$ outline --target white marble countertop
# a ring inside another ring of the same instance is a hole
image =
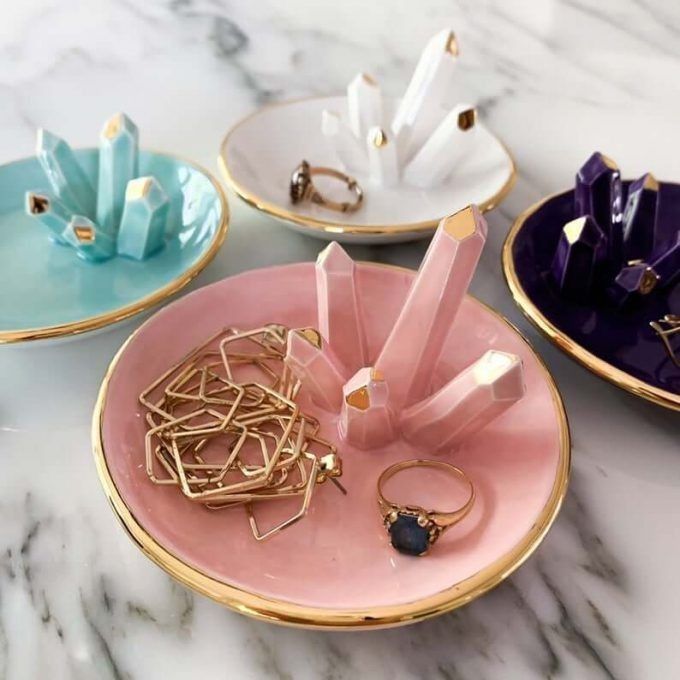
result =
[[[680,676],[680,608],[678,526],[680,518],[679,416],[638,400],[591,376],[539,337],[514,306],[500,274],[499,247],[514,216],[540,197],[568,186],[578,165],[596,148],[615,157],[629,177],[649,169],[662,179],[680,179],[680,9],[660,0],[547,1],[457,0],[370,2],[205,0],[91,1],[24,0],[0,7],[0,162],[33,154],[35,127],[46,126],[78,145],[90,144],[107,115],[123,109],[140,125],[144,146],[176,152],[214,169],[219,142],[231,123],[262,104],[299,95],[337,93],[357,70],[369,68],[394,94],[402,90],[422,43],[441,27],[452,26],[461,40],[461,96],[478,101],[485,121],[507,142],[519,165],[519,180],[510,197],[489,217],[491,238],[471,290],[522,327],[554,372],[568,409],[574,438],[573,479],[566,504],[551,533],[531,560],[496,591],[456,612],[410,628],[360,634],[312,632],[280,628],[246,619],[182,588],[140,554],[117,523],[98,482],[90,450],[89,417],[106,364],[134,325],[60,347],[0,350],[0,679],[181,678],[438,678],[445,679],[618,678],[668,679]],[[192,288],[257,265],[314,259],[321,243],[289,231],[232,198],[233,222],[225,247]],[[352,248],[353,257],[418,266],[424,245]]]

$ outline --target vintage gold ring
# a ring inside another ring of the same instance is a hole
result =
[[[357,211],[361,205],[363,200],[363,191],[355,179],[335,169],[326,167],[312,167],[308,162],[303,160],[292,173],[290,183],[290,197],[293,204],[309,201],[328,209],[344,213]],[[355,200],[342,202],[330,200],[321,194],[315,186],[312,179],[314,175],[326,176],[339,180],[345,184],[347,189],[353,194]]]
[[[474,485],[462,470],[448,463],[442,461],[419,459],[414,459],[397,463],[387,468],[381,473],[377,484],[379,508],[392,545],[398,551],[405,554],[418,556],[426,554],[431,547],[445,530],[456,524],[466,517],[472,508],[475,498]],[[401,505],[385,497],[383,491],[385,483],[397,474],[405,470],[420,467],[426,467],[438,469],[465,483],[469,490],[468,498],[463,505],[456,509],[448,511],[430,510],[414,505]]]

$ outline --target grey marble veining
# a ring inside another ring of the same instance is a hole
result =
[[[678,418],[601,383],[541,339],[515,309],[500,274],[499,252],[509,224],[530,202],[570,184],[575,168],[595,148],[611,154],[631,177],[649,169],[661,178],[680,179],[680,78],[680,7],[660,0],[545,0],[508,3],[496,0],[357,1],[100,0],[86,3],[33,0],[0,7],[0,162],[32,154],[36,126],[50,127],[78,145],[91,143],[103,118],[124,109],[140,124],[143,146],[174,151],[214,169],[220,139],[233,122],[259,105],[296,96],[339,92],[357,70],[370,69],[393,94],[401,91],[424,39],[447,24],[458,32],[462,48],[458,98],[478,101],[485,121],[507,142],[519,165],[519,180],[510,197],[490,217],[490,240],[471,290],[520,325],[545,358],[563,391],[574,436],[573,482],[561,516],[536,554],[502,586],[457,612],[405,629],[358,633],[327,633],[284,629],[245,619],[179,586],[140,554],[117,523],[100,488],[90,453],[89,420],[98,385],[112,355],[135,324],[61,347],[0,350],[0,679],[97,679],[200,678],[526,680],[536,678],[664,680],[680,676],[680,594],[676,586],[680,557],[676,533],[680,512],[680,460]],[[254,266],[313,259],[321,246],[233,201],[232,227],[225,247],[192,288]],[[353,257],[418,266],[425,245],[351,248]]]

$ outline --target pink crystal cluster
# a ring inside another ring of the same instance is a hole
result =
[[[377,357],[369,355],[357,285],[355,263],[337,243],[332,243],[319,255],[316,266],[318,329],[298,329],[289,335],[286,361],[316,405],[329,412],[339,413],[339,435],[354,447],[367,450],[383,446],[401,436],[413,444],[429,451],[449,450],[485,426],[522,397],[525,391],[521,359],[515,355],[491,349],[437,391],[431,387],[447,336],[466,293],[486,240],[487,225],[478,208],[470,206],[441,221],[396,321]]]

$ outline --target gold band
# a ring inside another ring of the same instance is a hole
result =
[[[448,463],[441,461],[421,459],[414,459],[400,462],[386,468],[381,474],[377,483],[379,507],[384,517],[404,509],[411,511],[422,511],[438,528],[445,529],[461,521],[471,510],[475,500],[475,491],[472,482],[462,470]],[[383,493],[383,487],[386,482],[400,472],[406,469],[416,468],[417,467],[427,467],[440,469],[452,475],[466,484],[469,489],[469,497],[460,508],[450,511],[425,510],[416,506],[404,506],[396,503],[386,498]]]
[[[337,170],[327,167],[311,167],[307,161],[302,161],[291,174],[290,193],[291,201],[295,204],[306,201],[320,205],[328,209],[343,213],[354,212],[359,209],[363,201],[363,191],[355,179]],[[353,202],[343,202],[333,201],[323,196],[314,185],[312,179],[314,175],[331,177],[344,183],[349,191],[353,193],[355,198]]]

